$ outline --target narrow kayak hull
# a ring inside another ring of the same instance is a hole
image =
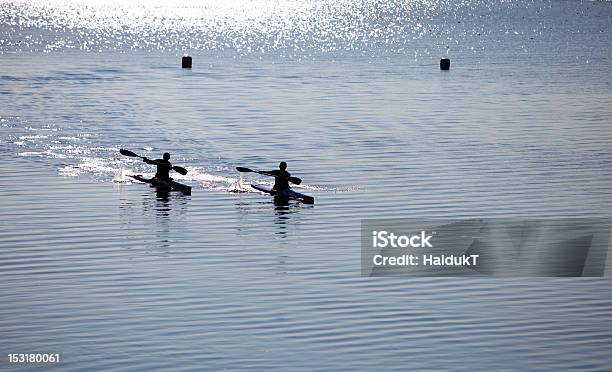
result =
[[[163,191],[178,191],[186,195],[191,195],[191,187],[177,182],[172,180],[168,181],[161,180],[157,178],[146,178],[141,175],[133,175],[129,176],[141,182],[147,183]]]
[[[302,202],[305,204],[314,204],[314,198],[289,189],[279,193],[271,188],[267,186],[262,185],[252,184],[251,187],[257,190],[271,195],[278,199],[291,200],[297,200]]]

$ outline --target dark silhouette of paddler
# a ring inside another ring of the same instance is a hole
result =
[[[157,165],[157,170],[155,176],[157,178],[164,181],[169,181],[173,179],[169,175],[170,170],[172,170],[173,166],[169,160],[171,155],[167,152],[163,154],[163,159],[151,160],[146,157],[143,157],[143,162],[153,165]]]
[[[276,192],[282,193],[282,192],[290,189],[289,180],[291,174],[287,170],[287,163],[283,161],[279,163],[279,169],[266,172],[265,173],[275,177],[275,182],[273,188]]]

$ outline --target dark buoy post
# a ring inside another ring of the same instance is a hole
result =
[[[440,69],[443,70],[449,70],[450,68],[450,59],[446,58],[442,58],[440,61]]]
[[[182,68],[192,68],[192,57],[187,55],[186,55],[182,57]]]

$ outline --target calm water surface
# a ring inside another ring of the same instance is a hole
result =
[[[328,2],[172,3],[26,2],[0,0],[0,261],[0,352],[64,352],[63,369],[222,369],[493,369],[609,369],[612,340],[612,288],[609,280],[386,278],[360,278],[360,222],[362,218],[609,217],[612,204],[611,4],[607,2],[458,2],[451,6],[436,2]],[[118,172],[152,174],[152,168],[117,153],[121,147],[153,158],[168,150],[190,173],[174,178],[193,187],[193,195],[160,198],[145,184],[114,182]],[[297,190],[316,197],[316,205],[275,206],[269,198],[256,192],[230,193],[242,183],[271,181],[248,173],[242,182],[234,166],[270,169],[287,160],[291,172],[305,181]],[[186,51],[195,57],[192,70],[180,70],[180,56]],[[448,73],[437,69],[440,57],[449,55],[453,63]]]

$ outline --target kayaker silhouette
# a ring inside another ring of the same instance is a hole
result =
[[[163,159],[151,160],[146,157],[143,157],[143,162],[153,165],[157,165],[157,171],[155,177],[161,180],[168,181],[173,180],[169,175],[170,170],[172,170],[173,166],[169,160],[171,155],[167,152],[163,154]]]
[[[275,177],[275,181],[274,185],[272,189],[278,192],[281,192],[290,189],[289,182],[289,178],[292,175],[286,170],[287,166],[286,162],[283,161],[279,163],[279,169],[266,172],[270,175]]]
[[[289,199],[299,200],[306,204],[314,204],[314,198],[294,191],[290,188],[289,183],[299,185],[303,182],[300,178],[291,176],[289,172],[286,170],[287,166],[287,162],[281,162],[279,165],[279,169],[270,171],[254,170],[250,168],[238,166],[236,170],[240,172],[252,172],[268,176],[272,176],[275,177],[275,182],[273,187],[271,188],[267,186],[255,184],[251,184],[251,187],[256,190],[272,195],[277,199],[285,199],[285,201]]]

